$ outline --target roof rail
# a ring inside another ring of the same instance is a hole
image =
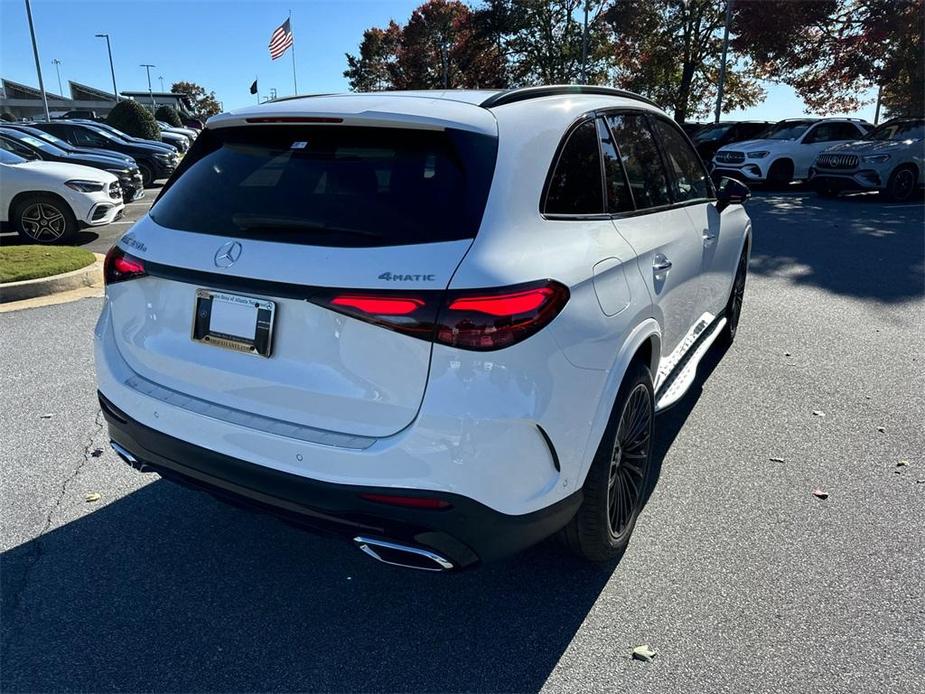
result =
[[[576,94],[607,95],[632,99],[660,108],[656,103],[645,97],[625,90],[603,86],[579,85],[550,85],[519,88],[502,91],[488,98],[479,105],[484,108],[490,108],[531,99],[549,96]]]

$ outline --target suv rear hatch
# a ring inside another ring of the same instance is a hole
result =
[[[478,231],[491,182],[497,148],[496,137],[454,128],[370,127],[311,123],[311,118],[205,129],[151,210],[119,243],[126,256],[107,263],[108,290],[118,350],[137,377],[134,385],[169,401],[196,398],[198,411],[212,403],[214,416],[240,422],[276,420],[280,434],[290,425],[366,437],[390,436],[407,426],[416,416],[427,382],[432,342],[406,334],[401,301],[443,292]],[[372,306],[378,313],[383,297],[394,316],[392,329],[353,316]]]

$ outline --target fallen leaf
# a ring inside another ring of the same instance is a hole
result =
[[[40,415],[40,418],[43,419],[49,419],[53,417],[53,415],[49,413],[48,414],[44,414]]]
[[[916,484],[921,484],[925,483],[925,479],[917,479],[916,482]]]
[[[881,426],[878,426],[877,428],[878,432],[883,433],[885,433],[885,427]]]
[[[103,453],[103,449],[101,448],[96,448],[89,454],[93,457],[96,458],[100,457]]]
[[[824,500],[828,498],[829,494],[822,489],[817,487],[812,490],[812,494],[818,498]]]
[[[897,467],[904,467],[909,465],[909,461],[904,459],[902,459],[897,463]]]
[[[96,492],[92,492],[85,495],[85,501],[88,503],[93,503],[99,501],[101,498],[101,494]]]
[[[791,353],[789,352],[785,352],[784,355],[786,357],[790,357],[791,355]]]
[[[819,410],[815,410],[811,413],[815,416],[820,417],[825,417],[825,413],[823,411]]]
[[[650,662],[658,654],[646,644],[635,647],[633,650],[632,658],[646,662]]]
[[[782,463],[786,461],[783,458],[779,457],[771,457],[768,459],[772,462],[775,462]]]

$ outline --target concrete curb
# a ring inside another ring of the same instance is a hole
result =
[[[101,287],[103,283],[103,255],[95,253],[96,261],[92,264],[84,268],[50,277],[0,284],[0,303],[19,301],[68,291],[85,287]]]

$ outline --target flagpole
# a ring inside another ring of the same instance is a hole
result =
[[[291,20],[292,14],[290,8],[289,13],[289,27],[293,42],[291,47],[290,47],[292,59],[293,78],[294,88],[294,95],[298,95],[298,91],[296,73],[295,48],[294,47],[294,32],[292,26]]]

